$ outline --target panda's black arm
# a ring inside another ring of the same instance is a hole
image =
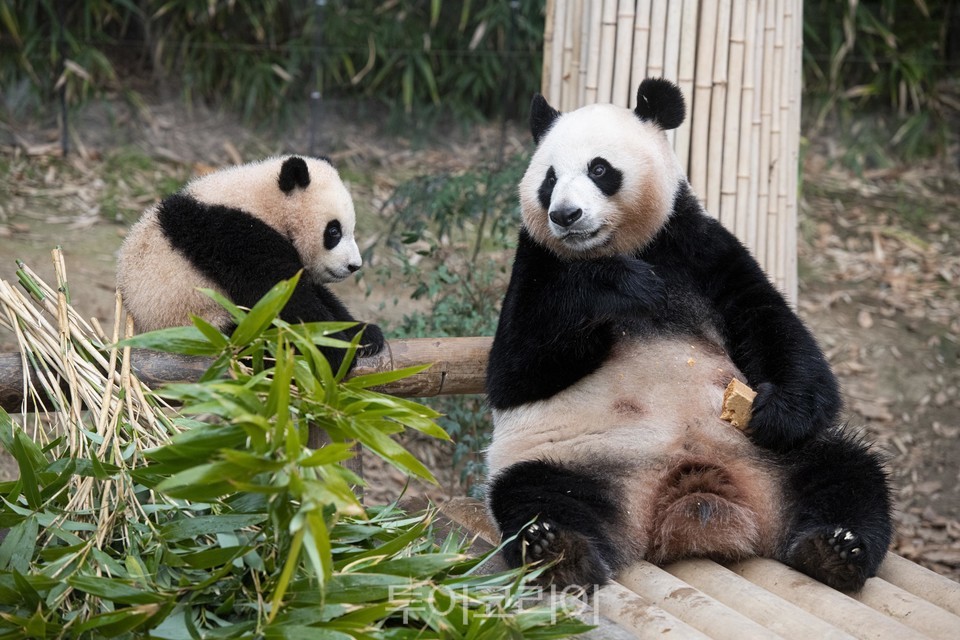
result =
[[[206,205],[189,196],[178,194],[163,200],[158,211],[158,218],[165,236],[197,269],[220,286],[235,304],[251,308],[280,280],[291,278],[304,267],[298,253],[290,240],[259,219],[240,210],[214,205]],[[313,283],[307,275],[303,274],[287,304],[279,315],[289,322],[353,321],[353,317],[335,295],[322,285]],[[359,330],[359,326],[341,335],[347,340]]]
[[[714,220],[700,213],[699,205],[691,202],[685,212],[681,206],[671,219],[667,241],[676,244],[668,253],[682,258],[684,264],[673,266],[687,271],[690,282],[697,283],[719,317],[720,328],[733,361],[757,392],[750,425],[754,442],[776,451],[789,449],[825,428],[835,425],[841,404],[838,384],[829,364],[813,336],[768,279],[757,262],[735,236]]]
[[[615,320],[645,312],[663,303],[663,285],[645,262],[630,258],[609,258],[587,261],[565,261],[535,243],[525,230],[521,230],[510,283],[504,300],[487,370],[487,397],[494,408],[506,408],[552,396],[597,369],[606,358],[615,340]]]

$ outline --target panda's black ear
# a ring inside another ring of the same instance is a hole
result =
[[[639,119],[652,121],[663,130],[675,129],[681,125],[685,117],[685,105],[682,93],[677,85],[663,78],[650,78],[642,80],[637,93],[637,105],[634,110]]]
[[[543,135],[547,132],[555,120],[561,115],[559,111],[550,106],[542,95],[536,94],[532,100],[530,114],[530,126],[534,142],[538,144]]]
[[[310,177],[308,168],[305,160],[300,157],[293,156],[286,159],[282,164],[279,177],[279,187],[283,192],[288,194],[298,187],[305,188],[310,184]]]

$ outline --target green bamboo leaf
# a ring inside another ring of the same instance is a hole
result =
[[[332,552],[328,529],[322,513],[318,509],[305,514],[307,528],[306,541],[306,550],[313,566],[316,577],[321,588],[326,584],[332,574],[333,567]]]
[[[138,628],[159,612],[162,608],[155,603],[148,603],[113,611],[97,614],[90,617],[77,625],[74,630],[78,635],[86,631],[98,630],[98,637],[106,637],[115,638]]]
[[[403,471],[436,484],[436,480],[432,473],[424,465],[405,449],[379,430],[364,424],[356,424],[352,426],[358,434],[361,443],[392,465]]]
[[[321,448],[314,451],[299,461],[300,466],[310,467],[335,464],[354,457],[353,447],[352,443],[332,443],[325,445]]]
[[[241,322],[246,315],[246,311],[237,306],[230,300],[215,290],[206,288],[198,288],[198,291],[211,298],[226,310],[231,316],[236,324]]]
[[[200,331],[213,347],[219,350],[225,349],[229,343],[228,339],[219,329],[200,317],[195,315],[191,315],[191,321],[196,328]]]
[[[247,479],[248,475],[246,470],[231,463],[223,461],[218,461],[193,467],[177,473],[161,482],[156,486],[156,490],[161,492],[171,497],[197,501],[205,501],[212,500],[233,492],[235,487],[229,481],[234,478],[241,479]]]
[[[116,346],[120,348],[128,347],[149,349],[158,351],[188,355],[207,356],[217,355],[221,350],[210,343],[206,336],[195,326],[188,327],[173,327],[136,335],[118,342]]]
[[[235,345],[247,345],[260,335],[279,315],[293,293],[302,274],[302,270],[288,280],[279,282],[253,306],[246,316],[237,326],[230,338],[230,342]]]
[[[390,371],[367,374],[353,377],[345,381],[345,386],[349,388],[366,389],[372,387],[385,385],[420,373],[432,367],[433,363],[418,365]]]
[[[267,517],[265,514],[256,513],[252,514],[231,514],[189,517],[185,517],[163,525],[160,529],[161,535],[170,542],[185,539],[189,539],[204,535],[211,535],[219,533],[231,533],[241,529],[258,525],[265,521]]]
[[[229,565],[252,549],[248,546],[238,546],[236,547],[216,547],[179,555],[179,558],[191,568],[205,570]]]
[[[122,604],[147,604],[163,602],[168,597],[160,593],[142,590],[132,586],[118,579],[83,575],[72,575],[65,580],[71,587],[98,597]]]
[[[27,573],[35,552],[39,531],[39,525],[35,516],[29,516],[9,529],[6,536],[0,546],[0,570],[13,570],[23,573]]]
[[[11,453],[18,463],[20,477],[19,484],[29,507],[35,510],[41,509],[42,501],[39,483],[36,472],[38,462],[37,457],[42,461],[42,455],[37,448],[35,443],[18,430],[14,436]]]
[[[268,616],[268,623],[273,621],[280,609],[281,602],[288,588],[295,569],[299,564],[299,558],[304,536],[306,532],[306,528],[300,528],[294,535],[291,541],[290,548],[281,574],[277,581],[274,591],[270,601],[270,612]]]

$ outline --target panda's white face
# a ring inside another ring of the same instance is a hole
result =
[[[351,196],[339,178],[313,181],[303,192],[302,215],[304,228],[309,228],[311,233],[294,233],[292,237],[294,244],[304,261],[306,268],[314,280],[323,283],[342,281],[361,267],[362,259],[355,237],[355,211]]]
[[[665,223],[673,204],[673,199],[683,174],[663,130],[652,121],[642,120],[631,110],[610,105],[589,105],[572,112],[557,116],[541,139],[520,186],[521,205],[524,225],[536,240],[562,257],[574,259],[633,252],[647,244]]]

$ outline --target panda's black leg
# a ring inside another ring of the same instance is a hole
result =
[[[527,563],[552,563],[542,580],[562,587],[574,585],[587,589],[606,583],[614,571],[624,565],[625,555],[614,534],[622,528],[621,492],[608,475],[597,472],[586,472],[555,463],[537,460],[517,463],[500,472],[493,480],[488,490],[489,505],[505,540],[511,539],[503,547],[503,556],[512,567]]]
[[[794,518],[780,551],[782,561],[835,588],[846,591],[860,590],[867,578],[874,576],[886,553],[893,534],[890,490],[884,469],[877,453],[870,450],[862,440],[838,428],[821,434],[800,448],[786,455],[790,469],[789,489],[793,502],[790,508]]]

